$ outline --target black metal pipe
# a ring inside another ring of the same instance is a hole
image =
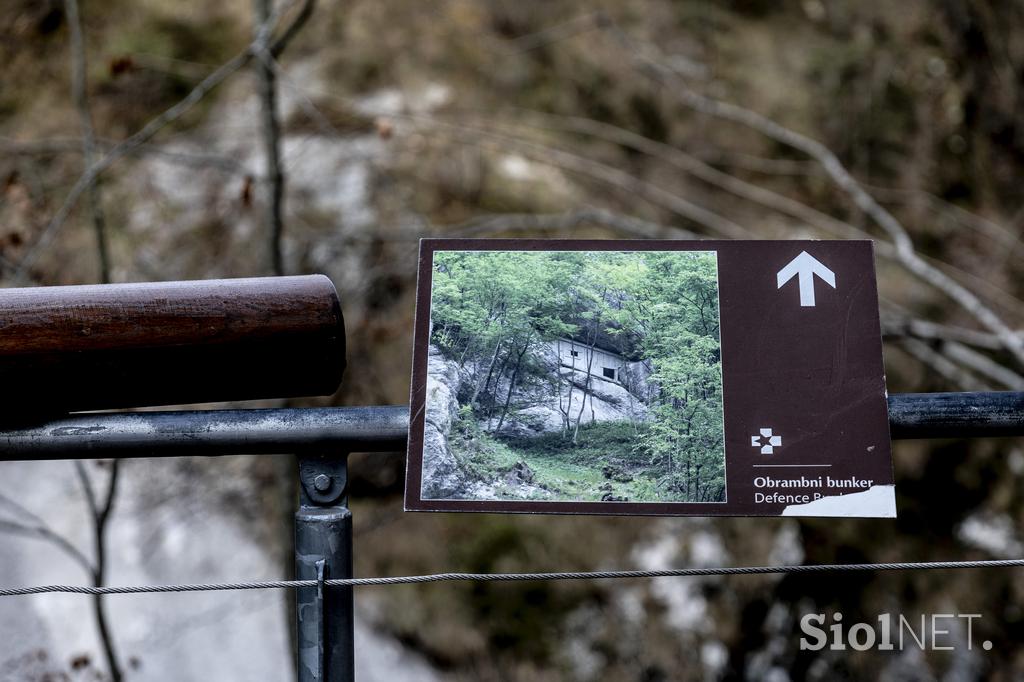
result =
[[[321,453],[326,451],[397,452],[405,450],[409,408],[403,406],[355,407],[222,410],[77,414],[40,424],[0,430],[0,460],[15,460],[244,454]],[[964,437],[1024,436],[1024,393],[1018,392],[897,394],[888,397],[892,439]]]
[[[404,406],[219,410],[78,414],[36,425],[0,431],[0,460],[18,460],[131,457],[157,457],[190,455],[211,456],[241,454],[301,454],[345,451],[366,452],[396,452],[404,450],[408,426],[408,408]]]
[[[349,682],[354,679],[354,616],[353,591],[351,587],[312,587],[296,589],[296,618],[298,653],[297,678],[299,682]],[[345,505],[314,506],[303,502],[295,515],[295,544],[296,580],[353,578],[352,514]]]
[[[957,438],[1024,436],[1024,392],[974,392],[970,393],[931,393],[919,394],[911,393],[890,395],[888,401],[891,435],[893,439]]]
[[[314,579],[321,582],[314,588],[297,588],[296,593],[297,682],[352,682],[354,678],[354,626],[353,591],[351,587],[328,587],[322,582],[335,578],[351,578],[353,574],[353,536],[352,515],[347,506],[348,474],[346,452],[334,452],[299,457],[299,507],[294,517],[295,537],[295,578],[300,579]]]

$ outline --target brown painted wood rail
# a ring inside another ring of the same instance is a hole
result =
[[[86,410],[333,394],[340,383],[345,363],[344,323],[335,285],[324,275],[302,276],[128,284],[40,287],[0,290],[0,395],[4,396],[0,420]]]

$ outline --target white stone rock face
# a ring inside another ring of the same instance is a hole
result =
[[[647,419],[647,408],[637,393],[632,392],[622,383],[591,373],[589,377],[585,369],[575,369],[558,364],[558,355],[550,353],[544,359],[551,369],[552,378],[559,378],[538,386],[517,388],[511,403],[531,405],[515,411],[514,418],[506,419],[499,431],[505,435],[528,436],[561,430],[565,413],[573,424],[579,417],[582,424],[612,421],[643,421]],[[631,366],[641,363],[627,363],[625,372],[636,372]],[[507,381],[498,388],[501,393],[507,390]],[[642,389],[647,390],[646,380]]]
[[[459,408],[456,396],[459,384],[458,364],[444,358],[437,348],[431,346],[428,359],[422,476],[423,483],[422,496],[429,499],[440,499],[449,498],[462,487],[462,479],[457,462],[449,446],[448,439]]]

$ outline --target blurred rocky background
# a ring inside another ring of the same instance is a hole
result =
[[[349,373],[333,404],[402,404],[408,397],[417,239],[424,236],[875,238],[889,391],[1022,390],[1024,369],[1020,179],[1024,161],[1024,11],[1019,3],[984,0],[623,1],[511,0],[368,1],[2,0],[0,7],[0,278],[4,286],[161,280],[323,272],[339,287],[349,330]],[[358,589],[358,670],[364,680],[1009,680],[1024,677],[1024,578],[1017,569],[584,582],[425,585]],[[898,520],[672,519],[403,514],[403,455],[353,457],[358,576],[444,571],[525,571],[1020,557],[1024,454],[1017,440],[896,443]],[[104,581],[109,585],[281,578],[290,559],[291,462],[283,457],[90,463],[79,472],[70,461],[0,465],[0,584],[90,583],[96,565],[86,480],[102,512],[113,470],[120,471],[105,529]],[[47,596],[0,599],[0,680],[283,680],[292,668],[285,594],[228,593],[116,597],[105,600],[107,637],[100,637],[89,597]],[[992,640],[992,651],[799,651],[799,616],[837,611],[850,623],[888,613],[980,613],[973,641]]]

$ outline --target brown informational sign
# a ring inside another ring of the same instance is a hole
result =
[[[896,512],[873,250],[870,241],[680,241],[424,239],[420,251],[406,495],[406,510],[601,514],[895,517]]]

